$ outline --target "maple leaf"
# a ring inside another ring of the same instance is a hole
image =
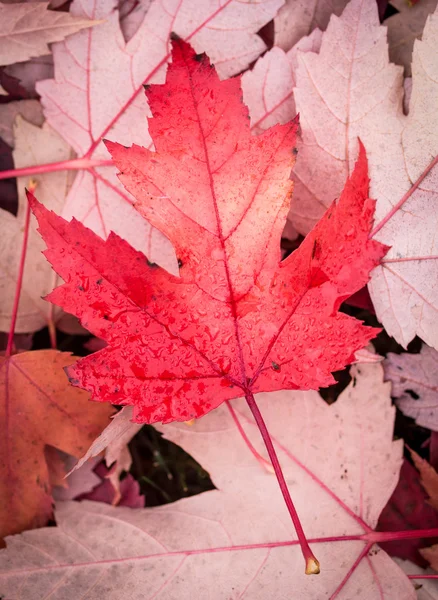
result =
[[[409,461],[404,459],[400,472],[400,477],[396,487],[389,501],[381,513],[377,527],[378,531],[395,532],[406,530],[415,530],[433,528],[438,532],[438,512],[426,503],[427,496],[420,482],[419,473]],[[428,566],[426,560],[419,554],[419,550],[428,544],[427,540],[419,538],[398,540],[380,542],[381,547],[391,556],[410,560],[422,567]],[[429,542],[438,541],[438,536]]]
[[[63,216],[69,220],[73,216],[105,238],[110,231],[115,231],[135,247],[145,252],[151,260],[176,273],[177,268],[171,244],[132,209],[132,198],[120,185],[113,170],[101,166],[109,163],[109,155],[101,142],[102,138],[110,136],[122,143],[151,143],[144,114],[144,101],[140,96],[143,84],[163,80],[169,53],[169,36],[172,31],[187,39],[200,51],[207,50],[220,69],[221,76],[228,76],[243,70],[267,48],[256,32],[274,16],[285,0],[266,0],[256,3],[251,0],[202,0],[157,0],[151,4],[136,32],[128,43],[124,42],[118,18],[118,0],[97,3],[93,0],[75,0],[70,7],[71,14],[92,19],[105,19],[105,23],[81,32],[54,46],[55,80],[39,81],[37,86],[48,122],[75,150],[79,157],[75,167],[80,171],[66,201]]]
[[[429,497],[427,502],[438,511],[438,474],[435,470],[426,460],[421,458],[417,453],[410,449],[410,451],[413,461],[421,476],[421,483],[423,486]]]
[[[33,217],[29,234],[29,246],[24,271],[24,277],[15,331],[19,333],[35,331],[47,325],[53,330],[55,321],[61,329],[65,329],[59,321],[62,317],[62,311],[48,307],[42,298],[57,283],[57,278],[41,254],[44,245],[36,231],[36,221]],[[18,212],[16,216],[0,208],[0,331],[9,331],[13,309],[14,295],[19,269],[21,242],[26,209],[25,187],[29,185],[29,178],[23,177],[17,180],[19,199]],[[40,129],[18,116],[14,127],[15,145],[13,154],[15,165],[19,167],[30,162],[38,162],[42,164],[56,160],[66,160],[70,158],[72,151],[69,145],[46,123]],[[68,171],[45,173],[38,177],[38,195],[47,207],[61,212],[64,204],[64,195],[69,190],[70,176]],[[39,113],[34,114],[34,101],[27,101],[27,107],[39,122]],[[20,110],[20,106],[14,106],[11,111]]]
[[[402,111],[403,89],[402,69],[388,62],[385,28],[379,26],[376,4],[363,0],[351,0],[340,19],[333,16],[323,38],[319,54],[308,52],[299,55],[295,101],[300,114],[303,133],[303,142],[294,176],[296,185],[292,208],[293,225],[301,232],[307,231],[342,188],[345,178],[353,168],[358,135],[366,146],[370,163],[371,197],[376,198],[376,223],[372,237],[392,247],[381,266],[374,270],[369,287],[377,316],[389,334],[405,347],[416,334],[433,347],[438,344],[436,291],[438,262],[434,181],[437,170],[438,141],[435,108],[438,97],[438,61],[434,46],[438,36],[438,13],[428,19],[422,41],[415,42],[413,64],[413,84],[410,113],[406,117]]]
[[[389,353],[385,362],[385,377],[392,382],[392,394],[397,400],[397,405],[404,414],[415,419],[417,424],[438,432],[438,352],[424,344],[419,354],[412,354],[404,353],[400,355]]]
[[[279,123],[283,124],[295,118],[296,112],[293,91],[295,84],[295,72],[298,66],[298,52],[318,52],[320,45],[322,33],[318,30],[314,30],[312,34],[299,40],[295,46],[286,53],[278,47],[273,48],[257,61],[253,69],[244,73],[242,77],[242,90],[245,103],[248,107],[251,119],[251,128],[254,133],[260,133],[269,127]]]
[[[149,125],[158,152],[107,143],[126,187],[138,200],[136,208],[174,243],[180,266],[180,277],[175,277],[150,262],[113,233],[105,242],[77,222],[67,223],[30,198],[48,249],[44,254],[66,282],[46,298],[78,316],[86,328],[110,345],[67,370],[72,383],[91,391],[94,399],[133,405],[135,422],[186,420],[206,414],[225,400],[265,390],[315,388],[333,383],[331,372],[354,360],[354,352],[366,344],[376,331],[337,311],[342,301],[365,283],[371,268],[376,265],[387,249],[368,239],[374,204],[367,196],[368,183],[364,150],[338,204],[333,206],[296,252],[280,264],[280,237],[288,211],[292,184],[289,179],[297,123],[277,127],[255,138],[250,134],[247,108],[242,104],[238,78],[221,82],[205,56],[197,56],[187,43],[176,42],[165,86],[152,86],[147,92],[154,117]]]
[[[49,474],[44,454],[45,445],[49,444],[77,457],[84,453],[90,443],[102,430],[108,422],[112,410],[110,406],[89,405],[88,394],[68,386],[61,368],[71,363],[71,355],[50,350],[23,353],[0,359],[0,390],[1,396],[0,409],[2,428],[0,439],[0,495],[2,499],[0,507],[0,537],[26,529],[45,525],[52,513],[52,500],[50,491]]]
[[[395,409],[391,404],[389,383],[383,383],[383,370],[379,364],[351,368],[353,380],[334,405],[328,406],[316,392],[279,392],[259,395],[257,399],[265,415],[291,489],[297,491],[297,501],[308,529],[328,567],[316,578],[308,578],[299,570],[298,546],[282,503],[277,496],[275,479],[249,450],[240,432],[241,427],[256,449],[266,456],[257,427],[243,398],[234,402],[232,412],[225,404],[191,426],[176,423],[160,427],[167,439],[180,445],[208,470],[217,489],[156,508],[133,510],[88,502],[59,504],[56,513],[58,527],[29,532],[7,539],[7,549],[0,553],[0,590],[8,598],[25,577],[27,600],[35,600],[53,592],[77,595],[87,589],[90,600],[119,594],[120,580],[125,582],[122,593],[126,594],[126,578],[129,572],[129,597],[156,598],[214,597],[219,598],[299,598],[303,600],[330,597],[345,600],[416,599],[416,594],[411,583],[385,552],[372,544],[386,535],[373,531],[379,514],[395,486],[402,459],[402,442],[392,440]]]
[[[64,12],[58,12],[47,10],[49,2],[24,2],[11,4],[0,3],[0,20],[2,24],[2,29],[0,35],[0,65],[7,65],[26,60],[30,58],[50,53],[48,43],[60,41],[82,29],[91,27],[99,22],[73,16]]]

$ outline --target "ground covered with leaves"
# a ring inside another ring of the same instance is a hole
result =
[[[147,0],[0,3],[0,395],[0,597],[9,600],[128,598],[296,599],[430,600],[438,597],[438,237],[438,12],[436,0],[243,1]]]

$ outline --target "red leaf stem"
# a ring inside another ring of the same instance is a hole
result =
[[[16,177],[29,176],[65,170],[86,170],[93,167],[112,166],[114,161],[107,159],[109,160],[85,158],[78,158],[75,159],[37,165],[15,169],[7,170],[0,172],[0,180]]]
[[[306,564],[305,574],[318,574],[320,571],[319,562],[313,554],[308,543],[297,512],[293,503],[274,447],[269,433],[261,413],[258,407],[253,394],[249,390],[245,396],[247,402],[259,429],[265,444],[271,461],[283,496],[297,534],[301,548]]]

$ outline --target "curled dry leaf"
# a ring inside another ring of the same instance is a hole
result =
[[[224,2],[217,0],[158,0],[152,3],[137,31],[129,41],[125,44],[120,26],[116,0],[77,0],[72,3],[70,11],[74,16],[90,19],[104,19],[105,23],[81,32],[54,46],[55,79],[41,82],[37,86],[48,122],[75,150],[84,160],[79,165],[83,170],[79,174],[65,204],[63,216],[68,219],[75,217],[103,237],[113,231],[147,254],[150,260],[177,274],[175,257],[170,243],[135,212],[132,206],[132,197],[120,186],[113,168],[95,166],[103,161],[107,163],[110,156],[100,140],[107,137],[128,145],[133,143],[152,145],[144,113],[143,84],[164,80],[166,62],[169,57],[169,36],[172,31],[191,42],[200,51],[207,51],[218,65],[222,76],[229,76],[244,69],[264,51],[265,45],[256,32],[275,15],[284,0],[266,0],[262,2],[231,0]]]
[[[384,365],[385,369],[385,377],[392,382],[392,394],[397,400],[397,405],[404,414],[415,419],[418,425],[425,427],[434,431],[438,431],[438,351],[423,345],[420,354],[412,354],[404,353],[400,355],[389,353]]]
[[[0,537],[28,529],[45,525],[52,514],[52,501],[48,468],[45,460],[44,447],[48,444],[77,457],[83,453],[91,442],[107,424],[112,410],[111,406],[91,404],[87,394],[73,388],[67,382],[62,368],[71,363],[72,356],[52,350],[20,353],[8,358],[1,358],[0,369],[0,421],[2,428],[0,439]],[[56,469],[59,473],[59,459]]]
[[[99,22],[65,13],[47,10],[49,2],[22,2],[20,3],[8,4],[0,3],[0,20],[2,27],[0,34],[0,65],[6,65],[28,60],[28,59],[50,53],[49,43],[60,41],[82,29],[91,27]]]
[[[113,596],[118,599],[122,580],[124,594],[145,599],[176,599],[190,597],[209,598],[213,590],[217,598],[295,598],[298,590],[300,600],[311,600],[330,596],[342,600],[416,599],[415,592],[411,583],[385,552],[372,544],[377,517],[395,486],[402,458],[402,441],[392,442],[394,413],[389,394],[389,384],[382,382],[383,371],[379,364],[351,368],[354,380],[333,405],[328,406],[316,392],[281,392],[258,395],[258,401],[264,413],[288,481],[307,529],[326,567],[318,577],[306,577],[303,572],[299,548],[273,474],[268,473],[245,443],[231,413],[225,404],[190,426],[180,423],[160,427],[166,437],[181,446],[206,467],[218,489],[152,509],[132,510],[88,502],[59,504],[56,514],[58,527],[26,533],[7,539],[7,549],[0,553],[0,588],[7,597],[18,592],[28,600],[40,600],[56,589],[58,594],[78,595],[86,590],[89,600]],[[247,436],[258,451],[266,456],[258,430],[244,401],[232,401],[237,417]]]
[[[42,299],[53,287],[57,279],[41,252],[44,247],[36,230],[36,220],[32,217],[22,286],[17,321],[15,329],[16,333],[33,332],[49,324],[54,324],[63,314],[59,309],[51,307]],[[29,185],[29,178],[22,177],[17,180],[19,199],[18,213],[16,217],[7,211],[0,209],[0,331],[9,331],[21,252],[23,231],[26,209],[25,187]],[[14,127],[15,147],[13,154],[16,168],[31,163],[45,164],[56,160],[66,160],[72,157],[71,147],[46,123],[40,129],[18,116]],[[61,212],[63,208],[65,196],[69,188],[70,177],[68,171],[59,171],[34,176],[37,184],[38,195],[45,206]]]
[[[369,198],[366,160],[363,148],[357,166],[338,203],[333,205],[296,252],[280,263],[280,239],[289,206],[292,184],[289,178],[297,124],[278,125],[260,136],[251,136],[247,108],[242,104],[239,78],[220,81],[205,55],[197,55],[187,43],[176,41],[165,85],[151,86],[147,91],[154,118],[148,123],[158,152],[107,142],[125,187],[137,198],[136,209],[174,243],[180,266],[178,278],[168,273],[112,233],[106,243],[77,221],[67,222],[47,210],[29,194],[30,203],[39,221],[39,230],[48,245],[45,255],[65,282],[46,298],[79,317],[83,326],[108,342],[108,346],[67,369],[71,382],[90,391],[96,400],[134,406],[133,417],[136,422],[184,421],[201,416],[225,400],[262,391],[285,389],[316,389],[334,382],[331,372],[354,360],[354,352],[362,347],[378,332],[337,311],[342,301],[367,282],[370,271],[385,253],[387,248],[369,239],[374,203]]]
[[[299,54],[295,100],[301,119],[303,142],[294,175],[296,183],[291,216],[298,231],[306,232],[339,193],[356,157],[359,137],[368,149],[370,165],[371,196],[377,199],[374,238],[392,247],[380,266],[375,269],[369,287],[377,315],[389,334],[405,347],[417,334],[431,346],[438,345],[437,293],[438,289],[438,222],[436,182],[438,171],[438,115],[436,108],[438,101],[438,13],[429,17],[421,40],[415,43],[413,61],[413,84],[409,115],[402,114],[403,88],[402,68],[389,63],[385,28],[379,25],[376,4],[367,0],[351,0],[341,18],[333,17],[323,37],[319,54],[308,52]]]

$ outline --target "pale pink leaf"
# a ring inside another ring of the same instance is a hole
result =
[[[392,247],[380,266],[374,270],[369,288],[377,316],[391,335],[405,347],[416,334],[430,345],[438,345],[438,285],[437,188],[438,120],[436,108],[438,101],[438,14],[429,18],[422,41],[416,41],[413,64],[413,86],[409,115],[403,115],[403,89],[402,68],[389,63],[385,27],[379,26],[376,3],[365,0],[351,0],[340,19],[333,16],[323,38],[319,54],[308,52],[299,55],[295,101],[301,116],[303,138],[294,174],[296,182],[291,215],[294,226],[305,234],[340,192],[357,156],[358,138],[364,143],[368,154],[371,183],[370,194],[377,200],[375,238]]]
[[[367,525],[374,527],[381,511],[396,485],[402,458],[402,441],[392,442],[394,413],[389,394],[389,384],[382,383],[383,369],[379,364],[352,368],[353,381],[334,405],[328,406],[316,392],[281,392],[259,395],[258,400],[265,417],[303,524],[322,565],[321,574],[314,578],[305,575],[296,537],[274,476],[263,467],[247,446],[226,404],[189,426],[180,422],[160,427],[166,437],[184,448],[209,471],[217,489],[153,509],[133,510],[87,502],[59,504],[56,516],[58,527],[32,531],[7,539],[7,549],[0,553],[0,586],[6,596],[14,594],[14,599],[36,600],[53,594],[91,599],[122,598],[119,591],[133,599],[246,598],[261,600],[269,598],[299,598],[305,600],[334,597],[340,600],[415,600],[413,585],[384,551],[376,547],[363,555],[366,544],[362,537]],[[244,399],[232,402],[240,424],[256,449],[265,456],[263,443]]]
[[[389,353],[384,363],[385,379],[392,381],[392,394],[397,400],[397,405],[404,414],[415,419],[418,425],[438,432],[438,352],[424,344],[419,354],[398,354]]]
[[[36,230],[36,219],[32,217],[17,320],[15,328],[16,333],[33,332],[60,319],[64,313],[57,307],[49,305],[42,297],[49,293],[58,280],[43,254],[44,244]],[[17,179],[19,202],[17,217],[0,208],[0,331],[9,331],[21,253],[23,230],[27,202],[24,188],[29,187],[29,178],[21,177]],[[13,154],[15,166],[20,167],[30,164],[43,164],[61,160],[67,160],[73,157],[73,152],[70,146],[45,122],[41,128],[29,123],[18,114],[14,127],[14,149]],[[70,177],[68,171],[47,172],[35,177],[39,197],[45,206],[57,212],[62,211],[65,196],[69,189]],[[32,109],[32,115],[37,118]]]
[[[129,459],[126,453],[127,449],[127,445],[143,426],[131,421],[132,417],[132,407],[125,407],[113,416],[111,422],[97,439],[92,444],[85,455],[81,458],[71,471],[72,472],[81,467],[88,460],[99,455],[105,450],[105,459],[108,467],[115,462],[120,461],[122,469],[128,471],[131,464],[131,458],[128,451]]]
[[[414,578],[413,582],[418,585],[417,592],[417,600],[438,600],[438,579],[421,579],[415,580]],[[431,568],[425,569],[420,568],[409,560],[405,560],[394,558],[394,560],[407,575],[437,575]]]
[[[207,51],[222,76],[229,76],[247,67],[266,47],[256,32],[275,15],[284,0],[266,0],[262,2],[231,0],[224,2],[217,0],[157,0],[151,4],[139,28],[126,44],[120,26],[116,0],[74,0],[70,10],[71,14],[90,19],[104,19],[106,23],[72,36],[64,42],[54,45],[55,79],[41,82],[37,85],[48,121],[74,148],[79,156],[96,159],[110,159],[101,141],[105,137],[127,145],[135,143],[144,146],[151,145],[145,114],[147,107],[142,84],[163,81],[169,53],[169,37],[172,31],[190,41],[198,52]],[[73,216],[105,238],[111,229],[141,250],[153,261],[176,273],[177,269],[173,248],[165,237],[156,231],[132,208],[132,198],[119,183],[114,167],[102,167],[81,171],[67,199],[63,216],[69,219]]]
[[[68,13],[51,11],[47,10],[48,2],[24,2],[11,4],[0,3],[0,21],[2,25],[0,32],[0,65],[6,65],[28,60],[28,59],[50,53],[48,44],[62,40],[66,37],[82,29],[92,27],[96,22],[88,19],[75,16]]]
[[[322,32],[317,28],[312,34],[300,40],[291,50],[286,53],[280,48],[274,47],[257,61],[253,69],[244,73],[242,77],[242,87],[245,104],[249,107],[252,131],[256,134],[278,123],[285,123],[289,121],[296,115],[296,111],[293,93],[298,52],[315,52],[319,50]]]

